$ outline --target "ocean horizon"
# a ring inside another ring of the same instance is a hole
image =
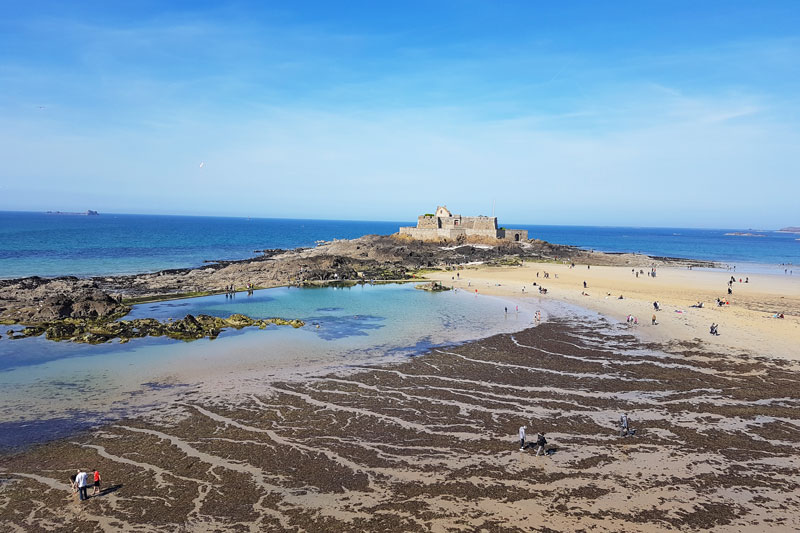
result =
[[[2,211],[0,215],[0,280],[34,276],[48,277],[69,276],[83,277],[132,274],[170,269],[199,267],[205,262],[248,259],[261,255],[257,250],[313,247],[320,241],[355,238],[369,234],[393,234],[402,225],[415,225],[412,221],[364,221],[167,215],[101,214],[97,216],[35,212]],[[528,230],[531,238],[602,252],[629,253],[712,261],[760,272],[783,273],[783,266],[800,264],[800,242],[797,235],[776,230],[758,230],[738,228],[671,228],[595,226],[539,225],[507,223],[506,226]],[[736,233],[746,233],[754,235],[731,235]]]

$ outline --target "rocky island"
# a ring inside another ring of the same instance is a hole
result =
[[[123,340],[139,336],[164,335],[185,340],[203,337],[215,338],[223,327],[237,327],[241,320],[190,317],[171,323],[120,321],[131,309],[131,305],[150,301],[191,297],[223,293],[231,286],[238,291],[246,287],[265,288],[290,285],[307,286],[334,283],[354,283],[370,281],[409,281],[417,279],[427,270],[445,270],[469,264],[507,266],[529,261],[547,262],[566,261],[597,265],[627,265],[640,267],[664,264],[712,266],[714,263],[629,254],[605,254],[534,240],[521,242],[485,237],[465,237],[423,242],[408,236],[396,234],[389,236],[370,235],[351,240],[339,240],[310,248],[287,250],[268,249],[257,258],[237,261],[215,261],[196,268],[175,269],[132,275],[85,278],[69,277],[48,278],[32,277],[0,281],[0,323],[8,325],[25,325],[26,329],[9,334],[13,338],[44,334],[48,339],[95,343],[117,338]],[[298,328],[298,321],[274,318],[271,323],[289,324]],[[248,326],[265,327],[265,322],[252,320]]]

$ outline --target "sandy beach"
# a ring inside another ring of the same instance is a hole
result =
[[[637,277],[630,266],[602,266],[581,264],[571,268],[569,264],[525,262],[523,266],[513,267],[472,266],[456,272],[433,272],[428,277],[460,289],[486,294],[525,299],[538,298],[544,301],[561,301],[587,308],[625,324],[628,314],[638,318],[638,326],[631,326],[641,338],[663,343],[701,340],[708,346],[721,351],[796,360],[800,358],[800,276],[789,276],[739,273],[725,270],[692,270],[680,267],[658,266],[655,278],[647,275],[648,268],[637,266],[634,271],[646,271]],[[710,336],[709,329],[712,323],[719,324],[719,336]],[[728,282],[732,276],[737,280],[731,287],[733,294],[727,295]],[[727,300],[729,305],[717,306],[716,298]],[[662,311],[655,312],[652,304],[659,301]],[[539,293],[538,286],[547,288],[546,296]],[[658,325],[652,326],[652,317],[655,313]],[[783,313],[785,318],[772,318],[777,313]],[[703,308],[691,307],[703,301]]]

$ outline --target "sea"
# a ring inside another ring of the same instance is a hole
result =
[[[247,259],[256,256],[264,249],[312,247],[319,241],[354,238],[368,234],[392,234],[402,225],[415,225],[410,221],[361,221],[112,214],[93,216],[23,212],[0,212],[0,279],[34,276],[50,277],[71,275],[82,277],[127,274],[200,266],[206,261]],[[581,226],[508,224],[508,226],[528,230],[531,238],[603,252],[631,252],[659,256],[716,261],[728,266],[737,265],[737,270],[782,273],[786,265],[800,265],[800,235],[768,230],[756,230],[737,228],[713,229]]]

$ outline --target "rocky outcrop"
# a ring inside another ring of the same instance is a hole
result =
[[[418,284],[415,288],[431,292],[437,292],[448,291],[452,289],[444,285],[440,282],[433,281],[435,282],[431,282],[422,284]]]
[[[37,323],[69,318],[93,320],[111,320],[125,315],[130,311],[130,307],[122,303],[120,298],[114,297],[99,288],[95,280],[83,280],[72,277],[49,279],[32,277],[16,280],[0,281],[0,321],[7,323]]]
[[[262,256],[244,261],[219,261],[196,268],[176,269],[126,276],[100,277],[89,279],[70,277],[47,279],[33,277],[15,280],[0,280],[0,323],[16,323],[34,325],[61,319],[81,319],[107,321],[123,316],[130,310],[123,302],[150,299],[198,296],[224,292],[228,286],[265,288],[279,286],[367,280],[402,280],[412,278],[418,270],[436,268],[451,268],[459,265],[479,263],[501,266],[511,266],[526,261],[544,261],[561,260],[582,263],[637,266],[646,267],[676,261],[631,254],[602,254],[542,241],[513,242],[496,240],[476,242],[465,239],[449,242],[422,242],[407,237],[370,235],[351,240],[338,240],[312,248],[286,251],[270,249]],[[678,264],[710,266],[714,263],[678,260]]]
[[[123,343],[135,338],[166,336],[177,340],[190,341],[206,338],[214,339],[226,328],[241,329],[245,327],[257,327],[264,330],[269,324],[288,325],[297,328],[304,326],[301,320],[288,320],[279,318],[255,319],[239,314],[233,314],[227,318],[223,318],[206,315],[187,315],[183,319],[164,322],[151,318],[105,322],[100,322],[77,318],[71,318],[29,326],[18,332],[8,331],[9,338],[16,339],[44,335],[47,340],[97,344],[116,339]]]

